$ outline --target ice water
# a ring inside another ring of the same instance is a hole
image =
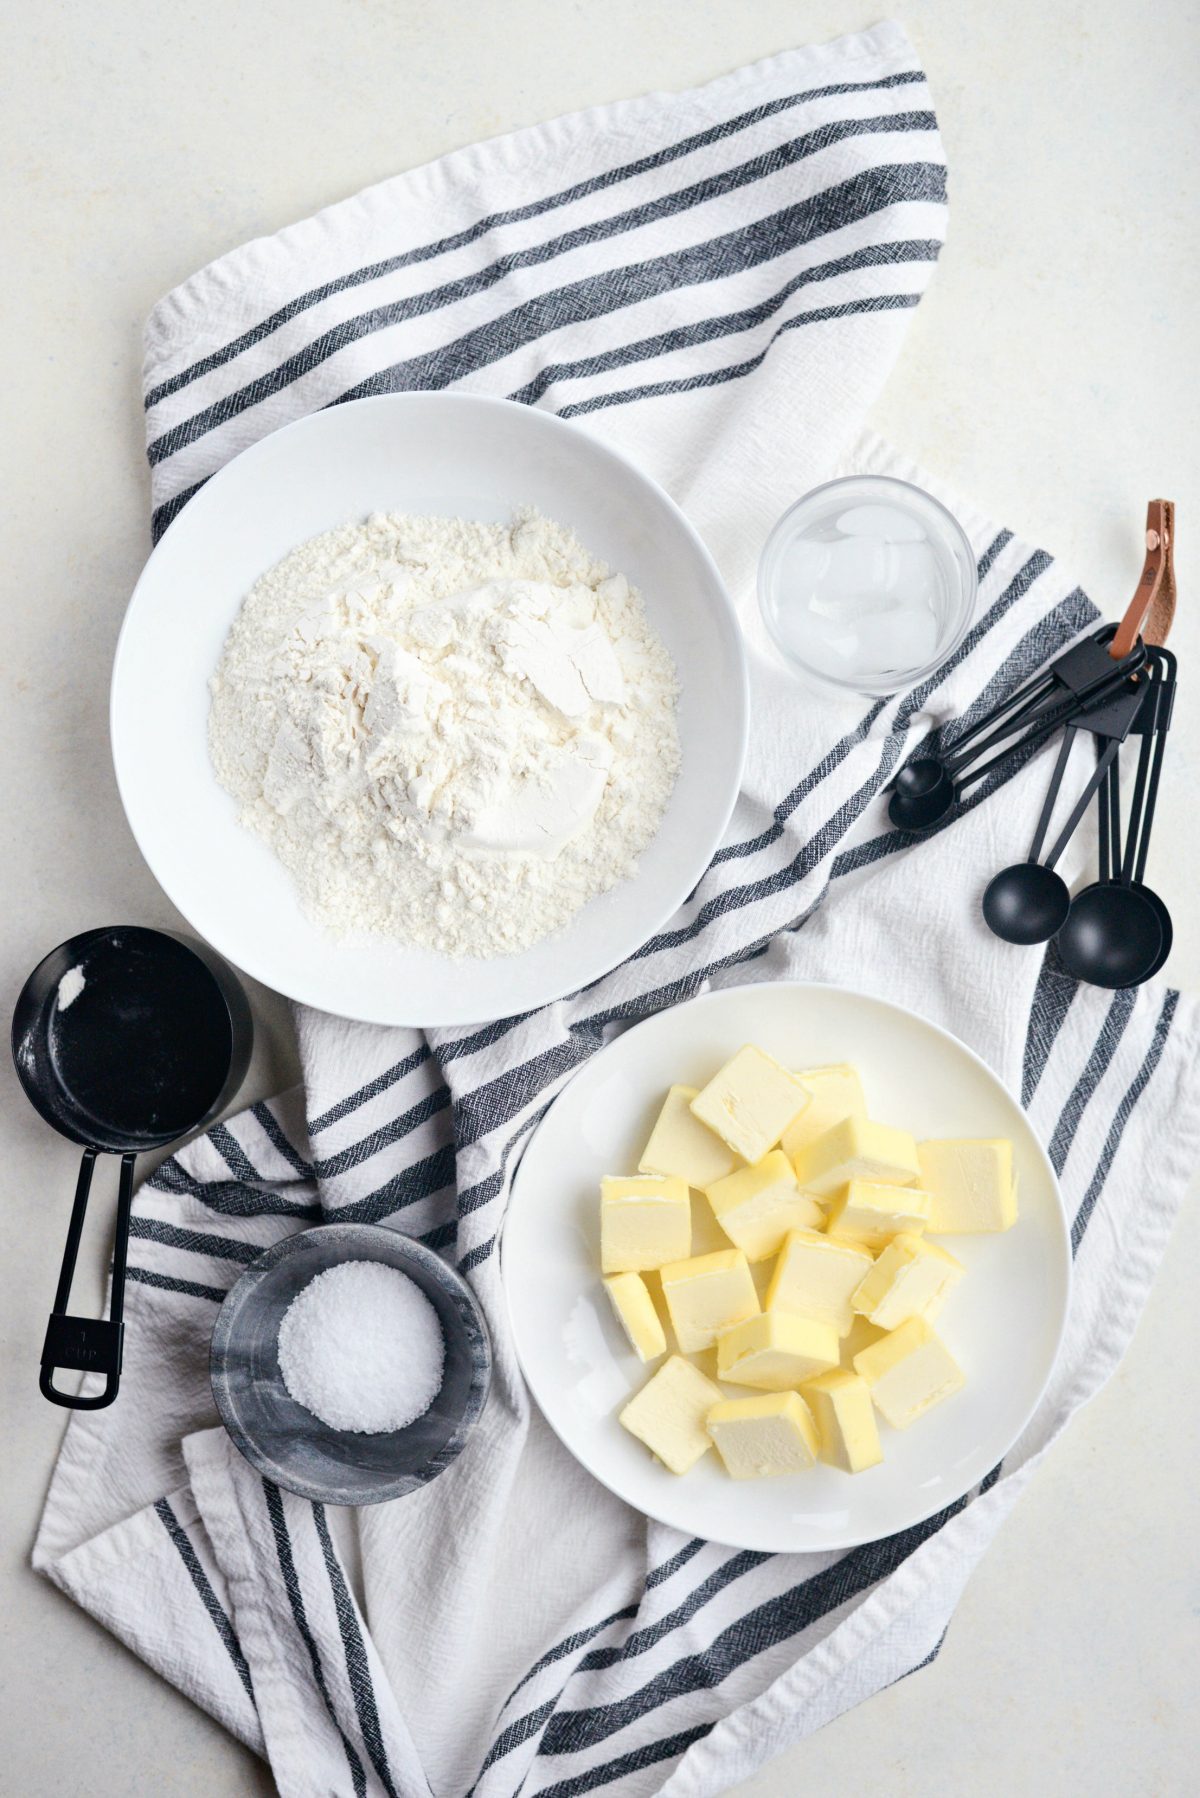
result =
[[[841,684],[899,682],[931,665],[953,629],[961,594],[961,570],[924,509],[887,498],[854,499],[850,482],[839,482],[812,495],[813,504],[797,506],[794,531],[782,527],[769,548],[770,566],[763,587],[763,606],[776,641],[802,665]]]

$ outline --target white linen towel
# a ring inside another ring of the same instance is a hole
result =
[[[739,604],[752,658],[753,733],[744,789],[723,849],[672,924],[605,980],[536,1014],[424,1036],[298,1013],[304,1088],[246,1112],[163,1164],[135,1204],[123,1393],[116,1408],[71,1419],[34,1555],[57,1584],[269,1761],[283,1794],[709,1794],[724,1791],[786,1745],[934,1656],[970,1570],[1060,1429],[1112,1370],[1130,1336],[1197,1151],[1196,1011],[1161,986],[1112,995],[1077,987],[1037,954],[1000,945],[978,920],[981,884],[1019,850],[1013,821],[1034,817],[1045,762],[1015,774],[1000,805],[980,791],[952,827],[915,847],[887,829],[882,788],[942,720],[981,712],[1089,625],[1096,612],[1053,560],[957,506],[980,561],[978,617],[960,651],[921,688],[872,703],[812,704],[764,645],[752,597],[756,555],[776,515],[801,492],[840,467],[910,473],[879,444],[852,441],[895,356],[945,234],[945,167],[928,90],[903,32],[888,24],[862,36],[782,55],[693,92],[609,106],[454,154],[223,258],[162,301],[148,325],[145,385],[157,531],[228,457],[287,420],[354,395],[442,385],[545,406],[616,442],[666,485],[704,534]],[[1066,1342],[1050,1387],[1023,1439],[969,1497],[902,1535],[842,1554],[742,1554],[645,1522],[572,1463],[531,1408],[506,1335],[496,1245],[514,1160],[544,1108],[584,1058],[630,1022],[709,986],[790,976],[841,981],[907,1003],[958,1033],[1019,1092],[1060,1174],[1072,1215],[1077,1281]],[[495,1393],[462,1459],[420,1495],[357,1514],[328,1512],[263,1483],[214,1426],[206,1348],[220,1297],[260,1247],[319,1218],[383,1220],[436,1246],[468,1275],[487,1313],[496,1349]],[[1139,1178],[1153,1144],[1155,1181]]]

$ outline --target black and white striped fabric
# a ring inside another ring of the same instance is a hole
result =
[[[167,1162],[138,1196],[133,1222],[125,1388],[115,1411],[73,1416],[34,1557],[50,1578],[268,1760],[283,1794],[687,1795],[723,1792],[780,1749],[935,1655],[969,1572],[1059,1430],[1111,1371],[1129,1338],[1199,1145],[1196,1012],[1165,988],[1105,996],[990,938],[976,921],[978,887],[1014,854],[1013,820],[1031,820],[1043,767],[1019,771],[997,803],[981,791],[951,830],[915,847],[886,828],[881,791],[894,770],[947,717],[976,715],[1081,632],[1096,612],[1053,560],[957,506],[979,556],[979,613],[960,651],[918,690],[842,708],[810,704],[764,648],[753,613],[753,567],[764,535],[786,503],[839,467],[913,474],[859,429],[931,273],[945,230],[945,166],[926,84],[902,32],[891,27],[783,56],[693,92],[608,107],[453,155],[224,258],[161,302],[147,332],[146,400],[157,531],[228,456],[289,419],[363,393],[452,385],[555,410],[618,442],[671,489],[702,530],[742,608],[753,665],[753,739],[745,787],[724,845],[679,915],[621,969],[541,1013],[426,1036],[298,1015],[304,1087],[241,1115]],[[964,1037],[1018,1090],[1061,1176],[1074,1221],[1077,1293],[1059,1368],[1026,1436],[968,1498],[905,1534],[839,1555],[763,1555],[688,1539],[630,1513],[570,1461],[531,1408],[511,1352],[499,1289],[497,1241],[514,1161],[545,1108],[584,1059],[631,1022],[711,986],[784,977],[840,980],[908,1003]],[[215,1307],[243,1266],[278,1236],[329,1218],[386,1221],[436,1247],[469,1275],[487,1311],[497,1349],[495,1397],[461,1461],[421,1495],[354,1516],[293,1499],[250,1471],[216,1427],[205,1369]],[[1154,1184],[1139,1174],[1153,1143]]]

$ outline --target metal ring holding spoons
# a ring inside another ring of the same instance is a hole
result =
[[[208,947],[171,934],[130,925],[83,932],[52,951],[29,976],[16,1003],[11,1044],[18,1077],[31,1103],[55,1130],[84,1149],[56,1295],[41,1354],[40,1390],[50,1402],[72,1409],[100,1409],[117,1395],[121,1366],[124,1284],[135,1158],[140,1153],[160,1148],[213,1121],[239,1087],[250,1058],[253,1030],[248,1001],[232,970]],[[68,1314],[71,1287],[97,1155],[115,1153],[121,1161],[110,1309],[106,1320]],[[86,1395],[65,1393],[53,1384],[59,1367],[105,1376],[102,1391]]]

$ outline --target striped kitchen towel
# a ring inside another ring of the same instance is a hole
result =
[[[161,302],[149,324],[145,381],[156,532],[229,456],[286,421],[357,395],[432,386],[506,397],[580,420],[639,460],[684,505],[708,541],[741,608],[752,660],[753,733],[746,782],[724,845],[682,911],[629,962],[584,991],[534,1014],[424,1035],[298,1013],[304,1087],[241,1115],[166,1162],[138,1196],[133,1223],[125,1380],[118,1407],[71,1418],[36,1546],[36,1563],[94,1616],[268,1759],[283,1794],[674,1794],[724,1792],[774,1753],[935,1655],[965,1579],[1057,1433],[1111,1372],[1130,1336],[1199,1145],[1196,1010],[1162,987],[1107,996],[988,936],[977,916],[981,883],[1017,851],[1012,819],[1032,818],[1045,766],[1018,770],[1000,806],[980,790],[952,829],[915,847],[885,826],[884,784],[944,719],[978,715],[1095,620],[1095,609],[1051,558],[957,506],[979,556],[979,612],[960,650],[919,688],[870,703],[814,704],[763,644],[752,599],[756,552],[782,507],[838,467],[909,473],[883,446],[858,435],[931,273],[945,232],[945,168],[929,93],[906,37],[892,25],[776,58],[695,91],[606,107],[452,155],[221,259]],[[1059,1171],[1072,1215],[1078,1281],[1066,1341],[1051,1386],[1022,1441],[965,1500],[901,1535],[841,1554],[740,1554],[635,1516],[573,1464],[531,1408],[511,1351],[500,1295],[497,1244],[514,1161],[546,1106],[585,1058],[631,1022],[710,986],[795,976],[846,982],[912,1005],[966,1039],[1020,1094]],[[354,1515],[295,1500],[253,1474],[216,1427],[205,1367],[216,1304],[259,1248],[320,1218],[382,1220],[437,1247],[467,1274],[486,1309],[497,1353],[494,1396],[464,1455],[414,1497]]]

